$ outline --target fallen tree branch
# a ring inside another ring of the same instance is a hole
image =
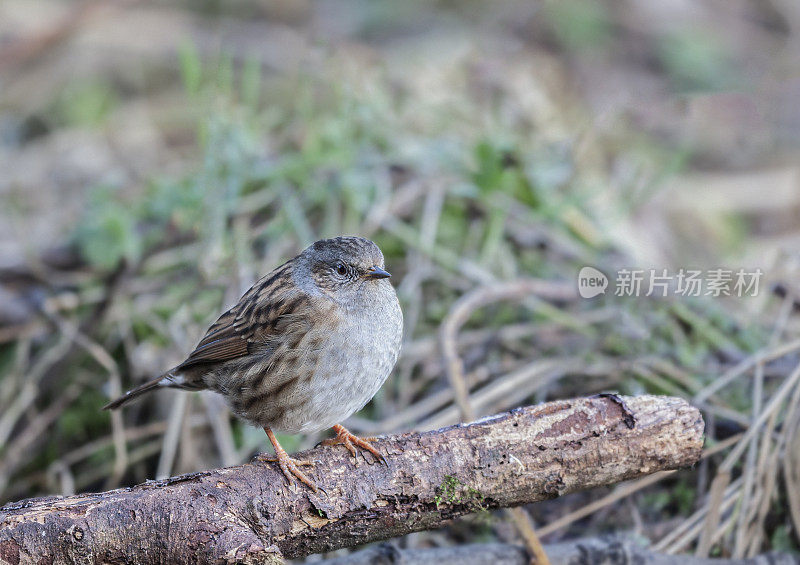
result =
[[[633,397],[602,396],[555,402],[515,410],[472,423],[419,434],[406,434],[377,439],[374,445],[387,456],[388,466],[360,459],[356,465],[344,447],[317,447],[298,456],[319,461],[310,476],[322,488],[319,494],[288,484],[274,464],[260,462],[151,482],[103,493],[33,499],[0,507],[0,560],[10,561],[150,563],[179,562],[265,562],[347,547],[438,527],[460,515],[535,502],[579,490],[615,483],[658,471],[690,466],[701,456],[704,424],[698,410],[677,398],[651,396]]]

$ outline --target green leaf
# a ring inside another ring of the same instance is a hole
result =
[[[181,73],[185,90],[190,97],[195,97],[199,94],[202,82],[202,63],[194,43],[188,40],[184,40],[180,45],[178,50]]]

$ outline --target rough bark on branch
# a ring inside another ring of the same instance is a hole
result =
[[[281,555],[291,558],[439,527],[451,519],[464,514],[534,502],[659,471],[692,465],[701,455],[704,423],[698,411],[679,398],[651,396],[633,397],[604,396],[552,402],[430,432],[402,434],[378,439],[374,444],[387,457],[388,467],[360,457],[356,464],[344,447],[317,447],[298,456],[319,461],[310,476],[322,488],[318,494],[287,483],[275,464],[259,462],[182,476],[103,493],[33,499],[0,507],[0,560],[74,563],[265,562]]]

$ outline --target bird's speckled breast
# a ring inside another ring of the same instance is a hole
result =
[[[317,363],[310,382],[304,389],[304,402],[293,409],[287,410],[280,420],[271,424],[275,429],[289,433],[313,432],[329,428],[341,422],[360,409],[376,394],[391,373],[399,354],[403,330],[402,313],[394,290],[387,281],[380,281],[381,292],[363,308],[343,313],[335,330],[329,335],[320,351]]]

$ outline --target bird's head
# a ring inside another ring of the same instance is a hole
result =
[[[319,240],[304,250],[300,257],[301,262],[318,290],[338,302],[355,308],[362,303],[371,301],[377,296],[392,288],[387,280],[391,275],[385,270],[383,254],[375,243],[365,237],[346,236]]]

